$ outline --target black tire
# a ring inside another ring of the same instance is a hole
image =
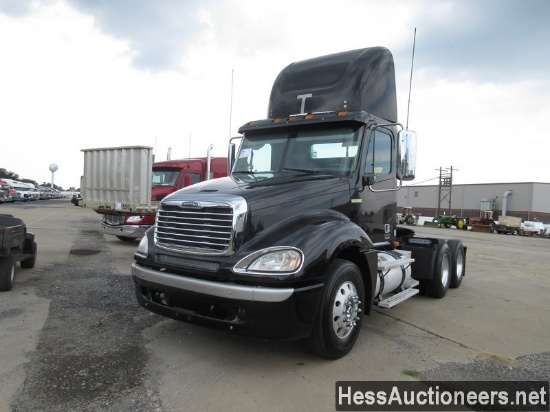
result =
[[[26,239],[25,244],[25,253],[29,253],[33,255],[32,256],[26,259],[21,261],[21,267],[27,269],[34,268],[36,262],[37,254],[37,243],[33,241],[31,240],[33,239]]]
[[[115,236],[120,240],[126,242],[131,242],[135,240],[135,238],[122,236]]]
[[[364,285],[360,270],[352,261],[336,259],[330,267],[314,326],[313,332],[309,339],[309,345],[312,352],[319,356],[330,359],[337,359],[347,355],[354,345],[361,329],[364,305]]]
[[[433,278],[426,283],[427,292],[430,297],[440,298],[444,297],[450,285],[452,269],[452,262],[450,248],[446,243],[441,243],[437,245]]]
[[[449,227],[450,229],[452,225],[448,223],[446,223],[445,222],[444,227],[448,229]]]
[[[408,225],[413,225],[414,223],[414,217],[410,215],[408,215],[405,220],[405,223]]]
[[[464,247],[461,241],[457,239],[452,239],[447,241],[451,254],[451,273],[450,288],[458,288],[460,285],[465,275],[466,256]]]
[[[14,281],[15,273],[15,261],[14,256],[10,254],[10,255],[0,258],[0,291],[8,291],[12,289]]]
[[[430,281],[424,279],[420,279],[418,280],[419,284],[415,287],[419,290],[419,295],[426,295],[427,291],[426,283]]]

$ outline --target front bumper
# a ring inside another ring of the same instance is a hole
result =
[[[116,236],[131,238],[142,238],[147,230],[152,226],[150,225],[113,225],[103,222],[102,223],[102,228],[104,233]]]
[[[137,299],[140,305],[155,313],[175,319],[232,332],[240,335],[268,339],[287,340],[305,338],[311,334],[323,288],[323,283],[301,288],[287,287],[282,288],[240,285],[233,283],[202,280],[191,277],[162,272],[133,263],[132,270]]]

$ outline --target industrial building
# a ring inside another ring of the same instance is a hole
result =
[[[479,217],[483,211],[492,211],[495,221],[500,216],[515,216],[520,217],[525,221],[537,221],[550,224],[550,183],[525,182],[521,183],[462,184],[452,185],[416,185],[405,186],[398,191],[397,204],[399,210],[407,206],[412,207],[414,212],[424,216],[453,215],[464,217]]]

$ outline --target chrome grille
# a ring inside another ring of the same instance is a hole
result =
[[[232,244],[235,231],[235,219],[234,206],[230,202],[194,201],[172,201],[163,202],[160,206],[157,213],[155,233],[155,242],[159,247],[172,250],[201,254],[211,254],[220,255],[233,253]]]

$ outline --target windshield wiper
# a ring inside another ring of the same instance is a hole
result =
[[[290,171],[299,172],[307,174],[319,174],[320,172],[318,171],[306,169],[292,168],[283,168],[284,171]]]
[[[245,170],[240,170],[238,171],[234,171],[231,173],[241,173],[254,175],[252,174],[261,174],[262,172],[249,171]]]

